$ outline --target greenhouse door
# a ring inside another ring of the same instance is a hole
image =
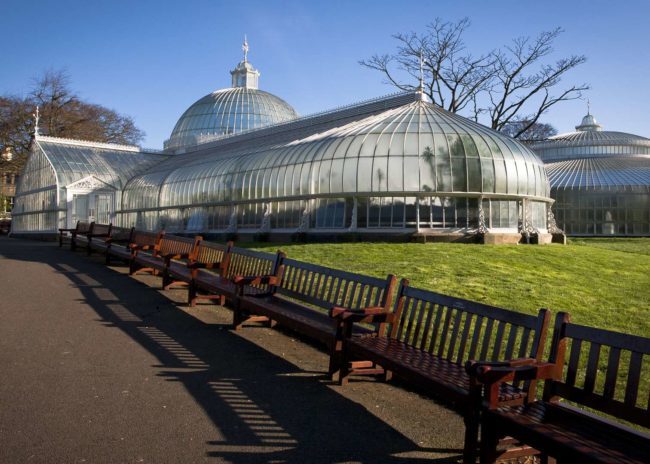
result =
[[[72,221],[74,225],[78,221],[87,221],[88,217],[89,195],[81,195],[73,195],[72,208]]]
[[[96,193],[81,193],[73,194],[69,207],[71,207],[71,212],[68,216],[71,220],[69,227],[75,227],[77,221],[82,221],[95,222],[103,224],[111,223],[113,219],[114,203],[114,192],[106,192]]]

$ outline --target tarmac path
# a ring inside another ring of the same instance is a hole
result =
[[[151,276],[129,277],[124,266],[105,266],[99,257],[89,257],[46,242],[34,242],[0,237],[0,463],[190,463],[207,462],[242,463],[387,463],[457,462],[461,453],[463,428],[461,418],[436,402],[401,387],[372,380],[354,380],[342,389],[324,377],[328,359],[322,350],[287,333],[263,327],[248,328],[236,333],[229,329],[230,311],[215,305],[201,305],[195,309],[184,306],[184,290],[159,291],[159,279]]]

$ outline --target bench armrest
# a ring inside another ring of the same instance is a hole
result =
[[[154,248],[153,246],[149,245],[140,245],[135,243],[131,243],[127,246],[132,250],[149,250]]]
[[[265,275],[261,276],[235,276],[231,279],[234,284],[240,287],[248,285],[261,285],[265,284],[272,285],[279,285],[279,278],[274,275]]]
[[[173,259],[189,259],[190,255],[189,253],[182,253],[174,254],[176,253],[171,253],[163,256],[162,257],[165,261],[169,261]]]
[[[216,261],[218,262],[188,262],[186,266],[190,269],[208,269],[217,268],[221,265],[221,261]]]
[[[384,307],[378,306],[368,307],[357,310],[353,310],[348,308],[335,306],[329,310],[329,316],[340,321],[372,323],[379,323],[392,322],[393,317],[393,313],[387,311]]]
[[[541,362],[527,358],[510,361],[514,365],[507,365],[509,362],[501,363],[506,365],[498,365],[499,363],[487,363],[468,361],[466,364],[466,370],[470,377],[470,388],[485,387],[485,399],[490,408],[495,408],[499,406],[499,395],[500,385],[506,382],[533,381],[554,379],[556,376],[557,364],[548,362]]]

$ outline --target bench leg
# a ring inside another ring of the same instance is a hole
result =
[[[132,259],[129,263],[129,275],[132,275],[136,273],[138,269],[138,266],[136,262]]]
[[[167,290],[171,287],[172,281],[168,273],[163,271],[161,274],[162,276],[162,290]]]
[[[463,464],[475,464],[476,462],[478,445],[479,423],[479,417],[472,412],[469,413],[464,416],[465,430],[465,435],[463,455]]]
[[[342,375],[343,353],[343,348],[341,340],[336,340],[330,350],[330,358],[329,362],[328,375],[333,382],[340,381]]]
[[[484,419],[481,424],[481,433],[480,456],[480,464],[492,464],[496,462],[497,456],[497,448],[499,439],[496,431],[495,424]]]
[[[244,318],[242,317],[241,304],[239,298],[235,298],[233,305],[233,328],[236,332],[242,329]]]
[[[188,306],[193,307],[196,305],[197,295],[196,287],[193,281],[192,281],[189,286],[188,291]]]

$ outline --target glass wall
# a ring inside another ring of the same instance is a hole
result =
[[[36,148],[29,157],[17,187],[16,204],[12,214],[12,232],[28,232],[32,231],[55,232],[60,227],[57,200],[57,180],[53,167],[41,150]]]
[[[556,198],[554,209],[557,224],[569,235],[620,235],[637,236],[650,234],[650,189],[639,188],[614,191],[607,190],[601,191],[558,190],[553,192]]]

